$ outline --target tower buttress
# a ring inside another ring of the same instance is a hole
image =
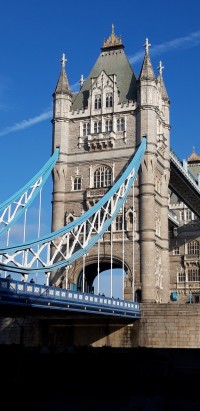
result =
[[[165,251],[168,247],[167,233],[168,223],[168,210],[166,202],[166,190],[168,190],[168,184],[162,185],[162,194],[163,198],[158,200],[155,183],[158,176],[161,180],[166,177],[168,169],[168,154],[166,160],[164,159],[164,168],[159,163],[159,126],[163,133],[163,127],[165,123],[165,116],[167,116],[167,109],[163,116],[163,102],[162,93],[163,89],[158,87],[158,81],[155,76],[149,55],[149,50],[150,44],[146,38],[145,49],[145,54],[142,66],[138,80],[138,89],[137,98],[138,102],[137,125],[137,141],[140,142],[142,134],[147,136],[147,147],[145,156],[142,164],[140,176],[140,236],[141,266],[142,302],[161,302],[163,299],[163,254],[166,257]],[[166,303],[169,299],[168,290],[168,286],[166,294]],[[162,247],[157,247],[157,237]],[[166,266],[168,271],[168,265],[166,260]],[[165,141],[164,135],[161,140]],[[167,139],[169,142],[169,135]]]
[[[72,96],[69,85],[65,69],[65,65],[66,61],[65,54],[63,54],[61,60],[61,70],[59,78],[57,83],[56,88],[53,94],[53,117],[52,121],[53,129],[53,150],[59,146],[60,150],[60,154],[59,159],[54,169],[53,176],[53,187],[54,187],[52,204],[52,231],[54,231],[61,227],[65,224],[63,216],[65,215],[64,207],[65,205],[64,199],[65,195],[65,183],[67,175],[67,161],[66,157],[68,153],[69,135],[69,124],[70,120],[69,115],[71,108],[72,100]]]

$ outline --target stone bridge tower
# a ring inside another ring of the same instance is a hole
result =
[[[53,173],[52,224],[52,232],[77,218],[103,196],[120,174],[134,153],[144,135],[147,137],[147,150],[134,187],[134,202],[132,192],[127,199],[124,212],[118,215],[112,229],[112,268],[121,268],[123,259],[125,272],[124,291],[124,298],[147,302],[169,302],[169,297],[168,217],[169,148],[170,144],[169,101],[162,75],[162,65],[160,61],[158,76],[155,76],[149,54],[150,43],[146,38],[144,57],[138,79],[136,76],[125,53],[122,38],[116,35],[112,25],[112,32],[109,38],[104,41],[100,54],[90,73],[86,79],[81,76],[79,92],[71,93],[66,70],[66,60],[63,54],[60,75],[53,96],[53,151],[58,145],[60,149],[60,156]],[[97,275],[97,260],[100,272],[109,269],[111,256],[111,232],[107,231],[97,250],[97,244],[84,259],[85,275],[85,290],[90,291],[94,280]],[[67,275],[64,270],[51,273],[51,283],[59,283],[72,288],[81,288],[83,277],[83,258],[69,267]],[[122,256],[122,238],[124,234],[124,256]],[[125,233],[121,234],[124,226]]]

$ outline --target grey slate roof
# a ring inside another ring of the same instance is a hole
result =
[[[103,49],[91,71],[88,77],[85,81],[79,93],[73,96],[73,100],[72,109],[76,110],[81,109],[87,107],[89,94],[89,90],[91,86],[91,78],[97,78],[103,69],[107,75],[111,75],[116,74],[116,79],[117,85],[119,92],[119,99],[121,103],[128,100],[136,100],[136,78],[132,68],[127,57],[124,52],[124,46],[119,47],[119,44],[116,48],[112,47],[109,52],[109,49],[103,50]]]

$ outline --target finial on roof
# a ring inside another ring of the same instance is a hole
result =
[[[65,59],[65,55],[63,52],[61,60],[62,66],[62,68],[65,68],[65,64],[67,61],[66,57]]]
[[[120,37],[117,37],[114,31],[114,24],[112,24],[112,32],[110,36],[107,40],[105,38],[104,40],[103,47],[101,48],[106,48],[116,46],[122,45],[122,38],[121,34]]]
[[[83,75],[82,74],[79,81],[80,87],[82,87],[85,80],[84,79]]]
[[[198,162],[199,164],[200,160],[200,155],[195,152],[195,148],[193,145],[192,153],[188,158],[188,163],[196,163]]]
[[[159,72],[159,74],[162,78],[162,72],[164,68],[164,66],[162,66],[162,62],[160,60],[158,68]]]
[[[149,54],[149,47],[152,45],[148,42],[148,38],[147,37],[144,45],[145,49],[146,56],[147,55]]]

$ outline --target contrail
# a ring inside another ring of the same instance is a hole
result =
[[[153,47],[151,48],[150,53],[152,55],[159,55],[174,49],[186,49],[198,46],[200,43],[200,30],[192,33],[187,36],[178,38]],[[0,136],[3,136],[13,132],[28,128],[36,124],[48,119],[52,116],[52,110],[48,110],[33,118],[26,120],[22,120],[21,122],[17,123],[12,126],[4,128],[0,133]],[[136,63],[142,59],[144,55],[144,51],[142,50],[133,55],[129,57],[130,64]],[[70,86],[71,90],[76,89],[79,84],[78,82]]]
[[[150,49],[150,55],[156,55],[167,52],[167,51],[175,49],[186,49],[198,46],[200,43],[200,31],[199,31],[192,33],[187,36],[178,38],[164,43],[159,45],[156,45]],[[139,51],[139,52],[129,57],[129,60],[131,64],[137,62],[142,59],[144,55],[144,51]]]
[[[0,136],[2,136],[24,129],[28,128],[49,118],[52,116],[52,110],[49,110],[33,118],[26,120],[22,120],[21,122],[17,123],[12,126],[4,128],[1,132],[0,130]]]
[[[0,131],[0,136],[2,136],[21,130],[28,128],[43,121],[48,119],[52,117],[52,110],[48,109],[49,110],[45,111],[37,116],[27,120],[22,120],[21,122],[17,123],[12,126],[7,127]],[[71,90],[76,89],[79,85],[80,87],[79,82],[77,82],[70,86]]]

